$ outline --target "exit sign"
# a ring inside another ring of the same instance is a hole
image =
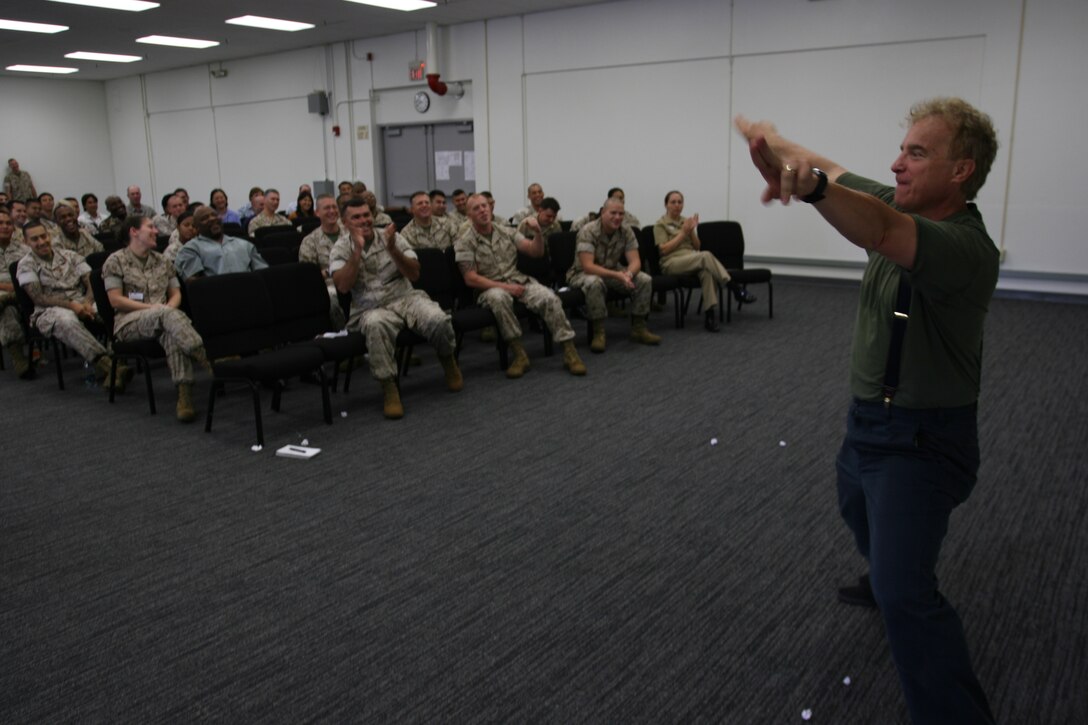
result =
[[[424,80],[426,67],[425,61],[421,60],[415,60],[410,65],[410,81],[420,81]]]

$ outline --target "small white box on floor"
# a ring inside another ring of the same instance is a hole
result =
[[[309,459],[320,453],[321,449],[317,448],[294,445],[286,445],[276,450],[276,456],[300,459]]]

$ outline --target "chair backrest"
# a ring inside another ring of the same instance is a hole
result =
[[[544,286],[551,287],[554,285],[554,278],[553,269],[547,250],[544,255],[537,257],[533,257],[524,253],[519,250],[517,256],[517,269],[521,272],[531,277]]]
[[[456,251],[452,246],[443,251],[444,252],[455,299],[454,308],[464,308],[474,306],[476,302],[476,291],[466,284],[462,273],[456,262]]]
[[[420,263],[420,276],[413,284],[415,288],[423,290],[445,310],[452,310],[455,304],[457,295],[457,290],[454,278],[455,271],[452,269],[450,259],[445,250],[434,248],[422,248],[415,251]]]
[[[90,281],[98,315],[103,322],[108,340],[113,339],[115,317],[113,308],[104,284],[101,267],[91,269]]]
[[[248,239],[248,235],[246,230],[240,223],[234,222],[224,222],[222,225],[224,235],[244,239]]]
[[[548,240],[548,245],[553,275],[558,284],[564,284],[568,272],[574,264],[577,232],[564,231],[551,234]]]
[[[274,226],[257,229],[254,234],[253,243],[259,250],[269,247],[300,247],[302,236],[294,227],[286,226]]]
[[[565,232],[570,231],[572,226],[573,222],[572,220],[561,220],[560,223],[561,230]]]
[[[738,222],[732,221],[712,221],[700,223],[697,229],[698,236],[704,248],[709,251],[728,269],[744,269],[744,262],[743,258],[745,247],[742,228]]]
[[[322,224],[319,217],[307,217],[298,221],[296,227],[303,238]]]
[[[273,303],[265,280],[252,271],[190,279],[188,283],[188,294],[194,327],[203,339],[208,355],[211,359],[238,354],[247,354],[277,345],[281,341],[277,338]]]
[[[170,235],[164,234],[156,234],[156,247],[157,251],[161,253],[164,252],[169,245]]]
[[[15,292],[20,321],[25,333],[30,330],[29,319],[34,310],[34,306],[33,302],[26,291],[17,280],[17,273],[18,261],[9,264],[9,272]]]
[[[641,230],[635,229],[635,233],[639,245],[640,259],[646,270],[651,276],[660,276],[663,274],[660,261],[660,252],[655,243],[652,226],[645,226]]]
[[[94,252],[86,256],[85,260],[92,270],[100,270],[109,256],[113,252],[105,251]]]
[[[274,246],[263,248],[259,250],[262,258],[271,266],[288,265],[298,263],[298,247],[285,247]]]
[[[292,264],[276,265],[255,272],[266,284],[272,301],[275,324],[281,329],[283,340],[294,341],[306,340],[331,330],[328,289],[317,264],[296,262]]]

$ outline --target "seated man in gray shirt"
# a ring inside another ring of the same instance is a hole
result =
[[[198,231],[198,236],[186,243],[178,253],[174,265],[185,282],[194,277],[258,270],[269,266],[255,247],[248,241],[224,235],[221,221],[215,211],[209,207],[202,207],[195,212],[193,217]]]

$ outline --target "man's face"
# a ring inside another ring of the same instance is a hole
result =
[[[424,225],[429,225],[432,215],[432,208],[430,198],[425,194],[418,194],[411,202],[411,211],[415,220]]]
[[[453,195],[452,200],[456,210],[463,215],[466,214],[466,208],[468,197],[465,193]]]
[[[14,224],[11,214],[4,212],[0,212],[0,240],[6,244],[9,242],[14,233]]]
[[[10,159],[8,164],[11,171],[14,172],[19,172],[20,168],[19,162],[15,159]]]
[[[54,197],[49,194],[44,194],[40,196],[41,209],[41,213],[48,217],[52,217],[54,213]]]
[[[128,198],[132,206],[136,207],[140,206],[142,199],[142,193],[140,187],[136,186],[129,186],[127,192]]]
[[[0,204],[6,204],[9,202],[9,198],[6,192],[4,192],[0,191]]]
[[[432,214],[435,216],[445,216],[447,211],[447,206],[446,197],[440,194],[438,194],[431,198]]]
[[[543,230],[554,223],[557,215],[556,212],[550,209],[543,209],[537,214],[538,222]]]
[[[175,194],[168,199],[166,211],[168,215],[176,219],[185,209],[187,205],[181,196]]]
[[[611,198],[605,205],[601,215],[601,224],[602,230],[609,234],[613,233],[622,225],[624,217],[624,205]]]
[[[254,213],[260,213],[264,209],[265,201],[265,197],[263,193],[253,195],[250,199],[251,206]]]
[[[190,200],[188,193],[185,189],[178,189],[175,193],[182,201],[182,208],[183,210],[189,206]]]
[[[27,218],[33,220],[38,220],[41,216],[41,203],[35,199],[33,200],[28,200],[25,206]]]
[[[537,207],[544,197],[545,196],[542,187],[538,184],[533,184],[528,189],[528,197],[533,207]]]
[[[338,226],[339,212],[335,200],[329,197],[324,197],[317,202],[316,213],[320,220],[324,231],[334,231]]]
[[[16,201],[11,204],[11,215],[14,224],[19,227],[26,223],[27,219],[26,203]]]
[[[270,192],[264,196],[264,201],[263,210],[270,215],[275,213],[279,206],[280,200],[280,195],[276,192]]]
[[[895,175],[896,186],[894,199],[897,206],[905,212],[924,214],[928,210],[943,205],[958,192],[959,184],[952,179],[956,171],[957,162],[949,159],[952,130],[944,120],[938,117],[926,117],[917,121],[909,128],[891,169]]]
[[[203,213],[194,214],[195,223],[199,234],[208,238],[216,240],[221,240],[223,235],[222,224],[217,214],[209,210],[201,210]]]
[[[338,186],[338,194],[342,195],[345,194],[351,194],[353,190],[353,185],[349,182],[341,182]]]
[[[26,242],[34,254],[41,258],[51,258],[52,254],[51,240],[51,236],[44,226],[40,225],[35,225],[26,230],[24,235]]]
[[[94,197],[89,197],[84,205],[84,209],[91,217],[97,217],[99,204],[97,199]]]
[[[79,227],[77,217],[74,211],[66,205],[63,205],[57,209],[55,220],[65,235],[71,238],[79,235]]]
[[[124,202],[117,198],[106,201],[107,210],[112,217],[120,219],[124,218],[126,210],[125,207]]]
[[[351,232],[362,232],[363,238],[370,239],[373,237],[373,213],[368,205],[363,205],[359,206],[351,206],[345,207],[343,222],[345,227]]]
[[[488,227],[492,220],[491,206],[486,198],[481,196],[474,196],[469,198],[467,205],[467,215],[477,229],[484,229]]]

